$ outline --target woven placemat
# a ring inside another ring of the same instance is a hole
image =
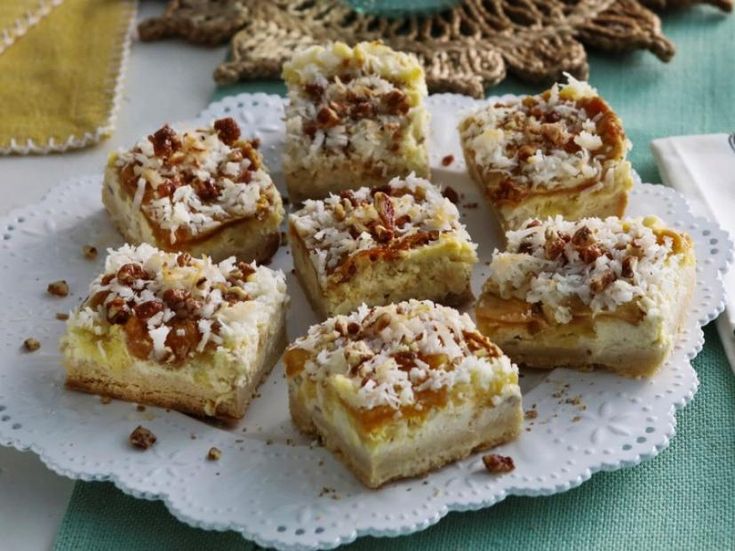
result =
[[[485,89],[502,81],[510,73],[528,82],[559,80],[565,71],[585,80],[588,75],[587,46],[615,53],[645,48],[665,62],[675,54],[674,44],[662,34],[659,18],[650,9],[680,8],[687,4],[710,3],[725,11],[732,11],[733,0],[518,0],[464,0],[454,8],[428,16],[415,15],[397,19],[355,12],[344,0],[293,2],[286,0],[172,0],[163,16],[145,21],[139,27],[141,39],[152,40],[177,36],[195,43],[216,44],[231,38],[231,58],[216,69],[214,76],[219,84],[258,78],[279,78],[282,64],[295,50],[330,40],[356,41],[379,39],[397,49],[414,52],[424,63],[428,86],[432,92],[457,92],[481,98]]]

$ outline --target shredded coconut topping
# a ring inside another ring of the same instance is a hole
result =
[[[550,90],[538,95],[525,97],[505,103],[495,103],[480,109],[460,122],[460,131],[465,148],[473,152],[476,162],[482,170],[497,172],[507,176],[495,191],[499,200],[521,195],[532,189],[572,188],[587,182],[603,182],[613,178],[614,161],[622,160],[630,145],[625,138],[620,121],[589,84],[578,81],[567,74],[568,82],[564,84],[554,84]]]
[[[678,252],[679,242],[684,238],[675,232],[663,228],[658,218],[621,219],[612,217],[606,219],[590,218],[569,222],[557,216],[544,221],[532,220],[525,223],[520,230],[506,232],[507,248],[505,252],[494,251],[486,288],[505,299],[518,298],[550,309],[558,323],[567,323],[572,320],[575,306],[580,303],[586,306],[594,313],[613,311],[625,304],[634,302],[644,314],[651,314],[666,296],[672,296],[671,290],[676,280],[678,264],[669,261],[670,257]]]
[[[122,184],[132,196],[134,207],[141,208],[146,217],[166,233],[171,244],[199,236],[235,219],[263,216],[275,207],[277,192],[270,177],[264,169],[260,155],[257,151],[257,141],[240,140],[240,129],[232,118],[216,120],[212,126],[179,133],[166,125],[128,151],[119,151],[113,163],[119,171]]]
[[[296,340],[289,350],[305,351],[310,355],[304,365],[305,375],[317,381],[339,376],[348,380],[353,390],[350,400],[355,407],[368,410],[380,406],[398,409],[420,403],[422,393],[450,390],[457,385],[470,384],[486,390],[501,379],[506,381],[517,376],[517,369],[495,344],[477,331],[470,317],[455,310],[426,301],[411,301],[371,308],[363,305],[351,314],[337,316],[310,328],[307,335]],[[519,393],[517,384],[507,384],[500,393]]]
[[[425,158],[424,129],[428,122],[428,115],[421,102],[427,93],[422,67],[413,55],[395,51],[378,43],[359,43],[353,48],[339,42],[327,47],[315,46],[297,54],[284,65],[284,77],[289,87],[289,103],[286,114],[287,150],[284,159],[287,172],[292,165],[323,168],[325,162],[339,163],[355,155],[370,168],[386,173],[388,160],[397,156],[412,157],[420,153],[419,157]]]
[[[134,356],[177,365],[196,353],[230,347],[233,343],[258,342],[258,326],[266,324],[270,314],[287,300],[284,274],[265,267],[238,261],[233,257],[214,264],[210,258],[195,259],[187,254],[166,253],[144,243],[137,247],[126,245],[116,250],[109,250],[104,272],[92,282],[88,298],[70,318],[69,324],[103,336],[114,325],[122,326],[126,334],[130,351]]]
[[[412,174],[405,179],[395,178],[382,188],[372,189],[364,187],[354,191],[345,191],[338,196],[333,194],[323,200],[306,200],[302,209],[290,215],[291,225],[305,244],[320,279],[324,284],[332,273],[339,272],[336,277],[343,278],[350,276],[345,270],[346,263],[358,255],[373,252],[402,251],[435,242],[444,234],[450,234],[476,248],[465,228],[460,222],[457,207],[429,182]]]

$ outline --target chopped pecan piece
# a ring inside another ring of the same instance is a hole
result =
[[[490,192],[491,198],[497,201],[506,201],[515,202],[520,200],[528,194],[527,190],[523,187],[518,185],[510,179],[505,179],[500,182],[497,188]]]
[[[482,458],[485,468],[490,474],[504,474],[513,471],[515,467],[513,460],[511,457],[494,454],[486,454]]]
[[[58,320],[65,321],[69,319],[69,314],[65,313],[56,313],[55,318]]]
[[[527,221],[525,225],[526,230],[527,229],[540,226],[542,224],[540,220],[536,219],[532,219],[528,221]]]
[[[565,142],[564,130],[560,124],[556,123],[553,124],[549,123],[543,123],[540,128],[542,136],[545,138],[555,146],[562,146]]]
[[[83,254],[86,259],[92,260],[96,259],[98,252],[96,247],[89,245],[83,245],[82,250]]]
[[[240,271],[244,280],[246,280],[251,275],[255,273],[256,269],[250,264],[243,261],[239,261],[237,265],[238,270]]]
[[[173,308],[177,307],[181,305],[191,296],[189,291],[185,289],[177,288],[172,288],[165,290],[162,296],[163,300],[169,307]]]
[[[358,323],[354,322],[350,322],[347,326],[347,330],[349,334],[354,335],[358,333],[360,329],[360,325]]]
[[[159,184],[155,191],[158,198],[168,197],[172,196],[175,191],[176,191],[177,187],[173,180],[169,180]]]
[[[566,244],[564,240],[555,232],[552,236],[548,236],[544,245],[544,250],[546,258],[550,260],[556,260],[563,252]]]
[[[593,263],[596,259],[604,254],[603,250],[599,246],[595,245],[590,245],[590,246],[578,248],[577,250],[579,254],[581,259],[584,263],[589,264]]]
[[[623,259],[622,263],[621,276],[627,278],[633,278],[635,270],[638,262],[638,258],[634,256],[627,256]]]
[[[616,275],[612,270],[608,270],[597,276],[591,279],[589,286],[591,290],[595,293],[600,293],[605,290],[608,286],[616,280]]]
[[[193,186],[198,196],[205,202],[216,200],[221,192],[212,179],[209,180],[203,181],[198,180],[194,182]]]
[[[593,240],[592,232],[587,226],[583,226],[574,233],[572,240],[572,244],[576,247],[583,247],[591,244]]]
[[[339,193],[340,198],[349,202],[352,207],[358,206],[358,201],[355,196],[352,190],[344,190]]]
[[[146,450],[156,443],[157,439],[155,435],[148,429],[142,426],[138,426],[129,436],[129,441],[132,446],[138,449]]]
[[[325,106],[321,108],[317,114],[316,119],[317,124],[322,128],[331,128],[337,126],[341,121],[340,117],[334,109]]]
[[[118,282],[123,285],[130,286],[136,281],[150,279],[147,273],[140,264],[134,263],[129,263],[124,265],[118,270],[117,275]]]
[[[389,229],[384,226],[380,224],[376,224],[373,231],[376,241],[382,243],[386,243],[393,239],[394,233],[392,229]]]
[[[189,253],[183,252],[185,253],[180,253],[177,257],[176,261],[178,266],[181,267],[187,266],[191,261],[192,257]]]
[[[227,117],[214,121],[214,127],[221,141],[227,145],[231,145],[239,139],[241,133],[238,125],[232,117]]]
[[[173,129],[167,124],[152,135],[148,136],[148,140],[153,144],[154,150],[154,154],[159,157],[168,158],[181,147],[181,141]]]
[[[390,196],[383,192],[376,192],[374,196],[374,205],[385,229],[392,232],[394,225],[394,221],[395,213],[392,201]]]
[[[395,222],[395,227],[400,228],[401,228],[406,224],[410,222],[411,222],[411,218],[408,214],[404,214],[396,219]]]
[[[304,85],[304,90],[312,99],[316,100],[320,99],[325,89],[321,85],[314,83],[308,83]]]
[[[200,335],[197,329],[197,324],[191,320],[185,320],[183,321],[177,321],[172,324],[171,330],[168,334],[165,342],[166,346],[170,348],[173,354],[175,362],[183,362],[195,349],[200,339]]]
[[[444,156],[441,161],[442,166],[447,167],[451,165],[454,161],[454,156],[451,154],[447,154],[449,155]]]
[[[518,253],[523,254],[533,254],[534,248],[532,244],[529,240],[525,239],[524,238],[519,245],[518,249]]]
[[[446,186],[442,191],[442,195],[453,203],[458,205],[460,198],[458,193],[450,186]]]
[[[408,96],[403,91],[395,89],[383,95],[383,99],[387,108],[389,114],[396,115],[400,114],[404,115],[409,111],[410,107]]]
[[[107,306],[107,318],[110,323],[115,324],[125,324],[130,317],[130,310],[124,300],[119,297],[115,297]]]
[[[39,349],[41,345],[39,341],[34,338],[30,337],[25,339],[23,343],[24,349],[29,352],[35,351]]]
[[[162,301],[156,300],[150,300],[137,305],[134,308],[135,315],[140,319],[145,321],[149,319],[160,312],[164,310],[165,307]]]
[[[66,297],[69,292],[69,288],[68,283],[64,280],[59,280],[48,284],[47,288],[47,292],[52,295],[62,297]]]
[[[232,304],[237,302],[249,300],[249,296],[247,292],[241,287],[237,286],[233,286],[224,293],[223,298],[228,302]]]
[[[529,144],[525,144],[520,146],[517,152],[518,160],[524,161],[533,156],[538,148],[534,145]]]
[[[211,447],[208,452],[207,455],[207,459],[211,461],[216,461],[220,459],[222,454],[221,450],[215,447]]]
[[[352,118],[359,119],[370,118],[374,116],[375,112],[374,106],[371,102],[365,101],[360,101],[354,104],[353,104],[350,110],[350,115]]]

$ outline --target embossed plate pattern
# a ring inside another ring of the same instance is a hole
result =
[[[222,428],[173,412],[150,407],[140,413],[133,404],[115,401],[104,406],[97,397],[64,390],[57,343],[65,325],[54,314],[70,310],[83,298],[89,281],[102,266],[104,254],[93,262],[83,259],[80,246],[90,243],[101,248],[122,244],[103,212],[99,196],[101,175],[75,178],[58,186],[40,203],[19,209],[0,219],[0,301],[4,306],[4,330],[0,338],[0,444],[33,450],[52,470],[75,479],[112,481],[125,492],[142,498],[163,500],[176,517],[192,525],[214,530],[234,530],[262,545],[291,549],[330,548],[364,535],[388,536],[412,533],[433,524],[450,511],[487,507],[511,495],[548,495],[577,486],[599,470],[629,467],[656,455],[674,435],[676,409],[688,403],[699,385],[690,361],[704,345],[701,327],[723,310],[723,291],[720,276],[731,258],[729,237],[712,222],[692,217],[684,199],[670,188],[637,183],[631,196],[630,215],[657,214],[694,238],[698,259],[697,286],[690,314],[667,365],[650,381],[633,381],[602,373],[581,373],[560,369],[547,374],[525,373],[522,380],[525,407],[535,405],[539,417],[528,421],[520,439],[497,450],[514,458],[516,470],[498,478],[485,473],[478,454],[421,479],[395,483],[379,491],[367,491],[328,452],[301,437],[290,425],[282,367],[278,364],[240,425]],[[486,274],[486,261],[499,241],[499,229],[465,174],[455,130],[457,113],[476,105],[475,99],[439,94],[428,101],[433,115],[431,145],[435,182],[451,185],[462,194],[463,219],[480,247],[481,259],[472,280],[477,293]],[[279,181],[283,99],[256,93],[233,97],[210,106],[200,117],[207,120],[229,114],[239,119],[248,135],[260,136],[267,161]],[[292,273],[288,249],[278,251],[272,266],[286,271],[292,301],[288,332],[293,339],[316,321]],[[140,423],[158,435],[158,443],[146,452],[132,450],[126,436]],[[47,282],[64,278],[73,292],[65,300],[46,295]],[[31,335],[43,343],[36,353],[23,353],[20,343]],[[206,461],[206,453],[214,445],[223,451],[220,461]],[[440,163],[447,154],[455,158],[447,168]]]

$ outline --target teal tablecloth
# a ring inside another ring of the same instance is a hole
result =
[[[392,548],[449,550],[486,548],[591,549],[735,549],[735,381],[715,330],[710,326],[706,331],[706,346],[694,363],[703,384],[692,403],[678,415],[677,434],[669,448],[654,459],[634,468],[598,474],[580,487],[561,495],[539,498],[512,497],[486,511],[451,514],[439,524],[419,534],[390,541],[366,538],[352,545],[357,550]],[[671,135],[735,131],[735,17],[728,18],[709,8],[694,8],[664,17],[664,30],[676,43],[679,51],[670,64],[662,64],[651,55],[640,51],[623,57],[592,54],[590,79],[622,117],[627,133],[635,145],[631,158],[644,181],[660,182],[648,145],[653,138]],[[119,492],[109,483],[78,483],[56,539],[56,551],[96,549],[256,549],[234,533],[208,533],[177,522],[161,503],[136,500]],[[282,84],[274,83],[248,83],[220,90],[217,97],[244,91],[283,92]],[[511,79],[489,93],[522,93],[538,91]]]

